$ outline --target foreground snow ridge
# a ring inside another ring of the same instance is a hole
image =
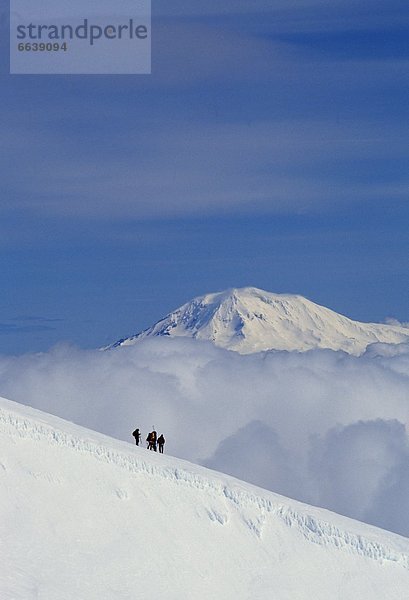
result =
[[[120,340],[110,347],[133,345],[143,338],[155,336],[188,337],[210,341],[218,346],[244,354],[270,350],[305,351],[316,348],[324,348],[343,351],[355,355],[361,355],[370,344],[379,342],[396,344],[409,341],[409,329],[397,326],[374,323],[360,323],[317,304],[299,295],[283,294],[275,294],[252,287],[248,287],[209,294],[196,298],[170,313],[150,328],[134,336]]]
[[[130,599],[136,581],[142,597],[149,597],[152,564],[160,562],[158,577],[163,578],[163,598],[212,598],[224,584],[226,598],[247,598],[250,593],[262,599],[273,596],[278,599],[300,599],[333,597],[332,585],[343,585],[344,575],[356,580],[341,597],[352,600],[359,591],[361,600],[386,597],[401,600],[409,582],[409,540],[317,508],[311,507],[260,489],[235,479],[171,457],[159,456],[0,398],[0,489],[5,490],[0,496],[0,537],[15,564],[0,565],[0,598],[53,598],[54,586],[62,588],[57,598],[79,597],[83,600],[94,598]],[[105,558],[104,587],[97,572],[86,594],[78,570],[84,569],[91,556],[90,569]],[[10,580],[10,569],[18,571],[17,581]],[[301,564],[305,573],[293,579]],[[160,579],[155,597],[162,598]],[[146,541],[155,538],[153,551]],[[167,550],[163,555],[156,541]],[[56,561],[55,573],[49,561]],[[27,594],[27,584],[35,591]],[[105,557],[107,543],[111,549]],[[320,576],[318,587],[314,579]]]
[[[232,502],[235,506],[243,508],[253,505],[263,513],[279,517],[290,527],[297,527],[308,540],[324,545],[330,544],[338,548],[346,548],[352,552],[360,554],[376,560],[388,560],[401,564],[404,568],[409,569],[409,555],[401,553],[364,537],[340,529],[329,522],[320,520],[307,513],[309,507],[293,501],[294,507],[282,503],[283,498],[254,487],[252,491],[245,489],[253,487],[244,483],[241,490],[239,482],[226,476],[218,480],[216,474],[211,471],[201,473],[193,470],[188,470],[189,466],[198,469],[187,463],[183,465],[181,460],[175,458],[176,467],[162,465],[152,461],[156,456],[148,455],[149,460],[145,460],[141,457],[114,449],[108,445],[111,438],[106,439],[107,445],[92,439],[79,437],[60,429],[48,426],[46,422],[30,420],[15,412],[0,409],[0,427],[3,434],[13,432],[21,438],[28,438],[32,440],[44,441],[51,446],[61,446],[74,451],[92,456],[96,460],[112,464],[133,474],[142,473],[169,480],[201,490],[210,490]],[[261,524],[249,523],[250,528],[260,537],[262,530]]]

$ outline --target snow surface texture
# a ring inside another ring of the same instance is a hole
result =
[[[146,338],[136,345],[120,348],[112,352],[86,351],[68,347],[56,347],[51,352],[17,357],[0,357],[0,394],[122,440],[132,440],[131,433],[137,425],[145,435],[153,426],[167,438],[166,452],[242,479],[269,490],[364,521],[409,537],[409,345],[375,344],[359,357],[328,350],[315,350],[307,352],[277,352],[242,355],[219,348],[210,343],[182,337],[165,337]]]
[[[297,295],[275,294],[251,287],[200,296],[194,299],[168,315],[153,326],[139,334],[116,342],[111,348],[133,344],[142,339],[152,336],[183,336],[212,341],[215,345],[244,354],[270,350],[304,351],[314,348],[325,348],[344,351],[350,354],[361,355],[370,344],[379,342],[395,344],[409,341],[409,329],[399,326],[356,322],[348,318]]]
[[[0,567],[0,597],[5,600],[136,600],[145,598],[173,600],[211,599],[304,600],[405,600],[409,587],[409,540],[334,514],[296,502],[175,458],[160,456],[0,398],[0,546],[2,559]]]

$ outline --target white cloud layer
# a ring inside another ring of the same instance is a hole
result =
[[[371,347],[364,356],[357,358],[345,354],[322,350],[302,354],[281,352],[243,356],[217,348],[208,343],[184,339],[157,338],[110,352],[86,351],[60,346],[47,353],[0,358],[0,395],[19,401],[121,439],[132,440],[131,432],[138,425],[145,435],[153,426],[168,439],[167,452],[234,475],[280,493],[409,535],[407,505],[409,494],[409,345],[389,346],[378,344]]]
[[[409,328],[409,322],[404,322],[400,321],[395,318],[391,317],[389,317],[385,319],[385,323],[389,325],[392,325],[402,327]]]

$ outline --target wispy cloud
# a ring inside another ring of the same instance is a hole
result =
[[[55,330],[55,328],[48,325],[35,324],[29,325],[18,325],[6,323],[0,323],[0,335],[11,335],[28,333],[50,331]]]
[[[23,322],[46,323],[52,323],[63,322],[64,320],[65,319],[57,318],[52,318],[41,316],[20,315],[10,318],[11,321]]]
[[[92,135],[84,140],[80,128],[73,135],[61,128],[59,113],[52,109],[28,130],[16,113],[10,129],[3,132],[3,144],[7,146],[9,159],[3,159],[4,183],[8,193],[3,202],[3,208],[16,208],[48,214],[77,215],[99,217],[152,217],[247,212],[298,212],[343,206],[349,202],[369,201],[381,195],[400,200],[406,197],[407,179],[372,183],[378,169],[367,167],[368,161],[388,161],[400,158],[405,151],[408,128],[388,117],[378,123],[367,119],[340,118],[338,124],[322,112],[319,118],[298,115],[290,119],[277,116],[269,118],[260,111],[249,114],[244,122],[237,113],[228,123],[225,110],[221,121],[216,112],[207,119],[181,115],[170,123],[149,119],[125,131],[121,125],[118,131],[104,125],[104,102],[97,101],[95,112],[87,126]],[[383,61],[345,61],[303,56],[302,51],[287,44],[257,39],[200,25],[192,29],[179,25],[162,32],[161,47],[167,47],[167,52],[158,52],[158,72],[151,85],[175,85],[179,90],[205,82],[209,85],[227,79],[240,86],[262,81],[273,89],[290,91],[289,103],[293,103],[295,94],[317,93],[324,85],[329,96],[336,96],[348,89],[353,93],[391,82],[407,71],[407,63],[392,67]],[[361,182],[346,176],[345,163],[362,166]],[[35,144],[39,151],[34,155],[29,150]]]
[[[389,325],[393,325],[396,326],[409,328],[409,322],[405,321],[404,322],[400,321],[395,318],[391,317],[389,317],[385,319],[385,323]]]
[[[36,213],[101,218],[140,218],[208,215],[212,214],[281,213],[332,211],[340,207],[388,197],[389,201],[405,202],[409,182],[402,174],[399,180],[379,181],[379,174],[374,172],[371,176],[365,163],[398,159],[405,143],[405,127],[399,131],[387,126],[372,125],[366,121],[338,124],[323,120],[315,122],[311,119],[288,122],[263,122],[244,124],[185,124],[140,130],[137,144],[131,139],[118,140],[116,156],[110,155],[108,141],[106,150],[101,151],[98,158],[87,163],[82,156],[57,156],[59,143],[45,132],[32,132],[24,136],[24,144],[30,147],[30,141],[42,139],[41,146],[46,149],[47,156],[32,157],[25,169],[26,176],[14,181],[14,194],[2,203],[3,209],[18,209]],[[361,176],[346,180],[344,174],[348,166],[363,161]],[[6,168],[16,171],[17,156],[12,153]]]
[[[389,96],[391,89],[398,89],[408,70],[407,56],[398,56],[392,61],[357,53],[343,58],[322,48],[310,50],[308,44],[257,28],[271,9],[271,2],[256,2],[250,10],[264,14],[263,19],[249,18],[250,27],[245,26],[249,3],[235,2],[235,10],[214,2],[195,7],[180,1],[178,14],[191,13],[197,17],[189,20],[162,18],[155,24],[153,76],[138,80],[137,94],[133,79],[121,79],[121,95],[103,80],[89,88],[91,110],[83,103],[83,90],[72,96],[69,85],[64,81],[60,100],[30,105],[31,125],[22,119],[24,107],[15,93],[5,109],[6,118],[1,135],[3,184],[2,210],[16,210],[35,215],[68,215],[78,218],[153,218],[231,214],[297,213],[340,209],[350,204],[369,203],[381,197],[385,202],[405,202],[408,181],[401,163],[406,155],[407,126],[394,111],[383,111],[381,119],[367,114],[368,98]],[[322,17],[327,10],[332,15],[346,10],[345,3],[301,2],[277,4],[276,11],[293,20],[301,9],[300,20],[308,25],[307,12]],[[226,15],[228,22],[204,18],[213,13]],[[388,9],[391,15],[404,6],[396,4]],[[348,109],[350,98],[354,98],[354,112]],[[62,114],[60,103],[68,102]],[[349,12],[356,3],[347,3]]]
[[[372,28],[385,28],[393,26],[401,26],[409,23],[409,12],[407,3],[403,0],[374,0],[370,5],[362,0],[335,0],[330,4],[325,0],[282,0],[272,3],[268,0],[256,0],[250,3],[243,0],[237,0],[233,3],[223,3],[216,0],[210,0],[205,3],[194,3],[183,0],[177,0],[172,3],[172,7],[164,0],[159,0],[155,7],[155,14],[169,17],[197,19],[216,18],[220,21],[224,17],[224,24],[231,22],[250,28],[256,23],[258,30],[262,29],[277,32],[329,32],[343,30],[362,30]]]
[[[32,315],[18,315],[8,319],[7,322],[0,323],[0,336],[11,336],[21,334],[26,334],[42,332],[56,331],[57,327],[53,326],[64,321],[64,319]]]

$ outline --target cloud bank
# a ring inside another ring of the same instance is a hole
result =
[[[281,352],[243,356],[195,340],[158,338],[143,341],[136,345],[107,352],[85,351],[60,345],[48,353],[0,358],[0,394],[118,438],[131,441],[131,432],[137,425],[145,435],[153,426],[167,438],[166,452],[233,475],[274,491],[407,535],[409,531],[407,504],[409,489],[409,345],[391,346],[376,343],[359,359],[340,352],[320,350],[300,354]]]

